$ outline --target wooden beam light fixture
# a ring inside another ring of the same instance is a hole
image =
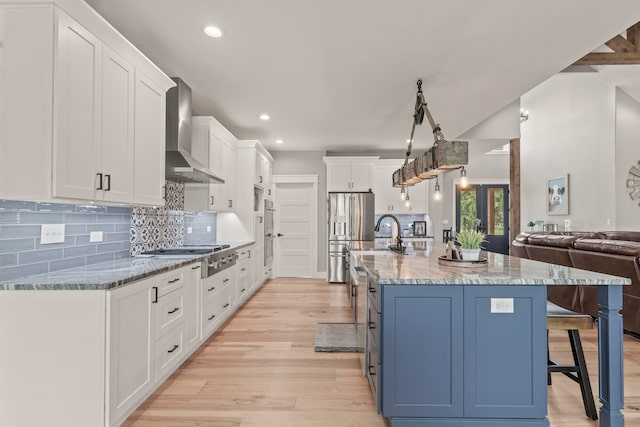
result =
[[[394,187],[412,186],[421,181],[435,178],[439,175],[462,167],[468,164],[468,141],[446,141],[440,127],[434,120],[428,109],[421,87],[423,82],[418,79],[417,84],[418,88],[411,132],[404,163],[402,167],[394,172],[392,178]],[[414,138],[415,128],[423,123],[425,114],[431,126],[434,139],[433,146],[409,163]]]

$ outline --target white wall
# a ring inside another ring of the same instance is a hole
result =
[[[311,174],[318,175],[319,179],[318,188],[318,221],[317,264],[319,272],[326,271],[327,243],[327,200],[326,177],[326,169],[322,159],[327,154],[323,151],[306,152],[284,151],[276,151],[271,153],[274,159],[273,168],[273,175],[300,175]]]
[[[626,184],[629,169],[640,160],[640,103],[618,88],[616,94],[616,120],[615,124],[616,134],[615,171],[615,227],[619,230],[640,230],[640,207],[638,201],[631,200]]]
[[[561,73],[549,79],[523,96],[521,100],[522,107],[529,112],[529,120],[521,125],[521,222],[523,229],[530,220],[543,220],[547,223],[558,223],[562,231],[564,219],[571,219],[571,230],[597,230],[614,229],[615,213],[615,92],[614,88],[601,80],[596,73]],[[546,211],[547,195],[545,178],[569,174],[569,216],[547,216]]]

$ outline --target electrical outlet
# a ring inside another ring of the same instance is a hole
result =
[[[514,313],[514,298],[491,298],[491,313]]]
[[[42,224],[41,227],[41,244],[46,244],[63,243],[65,235],[65,224]]]
[[[192,227],[187,227],[187,234],[192,234]]]
[[[91,243],[96,242],[102,242],[103,240],[103,232],[101,231],[92,231],[94,232],[90,232],[90,241]]]
[[[207,232],[211,232],[211,226],[207,226],[206,229]]]

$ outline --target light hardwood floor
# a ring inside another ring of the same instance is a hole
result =
[[[275,279],[268,282],[155,392],[122,426],[129,427],[319,427],[323,426],[354,427],[383,427],[384,423],[377,414],[366,380],[362,377],[358,355],[353,353],[314,353],[315,328],[318,322],[350,322],[350,314],[344,285],[328,285],[324,280],[298,279]],[[548,388],[549,396],[548,412],[552,427],[594,427],[599,424],[585,417],[578,385],[560,374],[553,374],[553,385]],[[640,427],[640,341],[625,335],[625,410],[626,426]],[[597,406],[598,381],[597,376],[597,334],[595,330],[581,332]],[[552,331],[550,338],[550,350],[553,358],[563,361],[571,359],[566,332]]]

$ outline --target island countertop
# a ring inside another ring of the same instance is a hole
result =
[[[358,247],[349,248],[363,269],[375,279],[378,284],[391,285],[561,285],[626,285],[631,283],[630,279],[563,266],[546,263],[499,254],[482,252],[480,256],[488,258],[488,265],[475,268],[462,268],[439,264],[438,258],[445,254],[445,245],[431,242],[424,250],[413,250],[409,244],[407,254],[402,255],[385,249],[377,242],[360,242]]]

